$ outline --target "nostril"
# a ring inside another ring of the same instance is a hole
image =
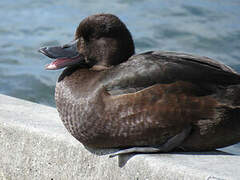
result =
[[[64,44],[66,45],[62,45],[62,49],[64,49],[70,47],[69,44]]]

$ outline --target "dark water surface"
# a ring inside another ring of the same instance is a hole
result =
[[[186,52],[210,57],[218,60],[234,68],[240,73],[240,1],[236,0],[220,1],[207,0],[203,1],[197,0],[187,0],[183,1],[173,0],[135,0],[115,1],[115,2],[104,0],[95,1],[91,0],[59,0],[55,1],[41,0],[10,0],[8,1],[0,1],[0,78],[0,93],[20,98],[47,105],[54,106],[54,90],[56,79],[61,71],[45,71],[43,66],[51,61],[37,52],[38,47],[49,45],[58,45],[73,39],[75,29],[80,21],[85,17],[92,14],[101,13],[113,13],[120,17],[127,25],[133,36],[136,46],[136,51],[139,52],[151,50],[166,50]],[[233,152],[240,153],[240,146],[235,146]]]

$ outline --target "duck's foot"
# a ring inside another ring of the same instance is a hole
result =
[[[111,158],[119,155],[133,153],[149,153],[164,152],[168,152],[174,149],[182,144],[182,143],[190,133],[191,131],[191,126],[188,126],[180,133],[171,138],[165,143],[159,146],[153,147],[135,147],[118,151],[109,155],[109,158]]]

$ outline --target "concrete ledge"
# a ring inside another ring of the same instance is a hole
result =
[[[57,114],[56,109],[49,107],[2,95],[0,95],[0,179],[95,179],[139,179],[160,179],[164,180],[187,179],[191,180],[200,179],[214,180],[233,179],[239,179],[240,175],[240,156],[221,152],[191,153],[179,153],[129,156],[124,156],[110,159],[105,155],[100,156],[89,152],[65,130]]]

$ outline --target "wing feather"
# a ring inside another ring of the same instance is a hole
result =
[[[197,85],[201,87],[208,93],[217,86],[227,86],[232,84],[236,84],[240,83],[240,77],[238,73],[237,73],[229,67],[221,63],[206,57],[200,57],[182,53],[166,52],[157,51],[155,52],[149,52],[133,56],[126,62],[119,65],[109,72],[109,78],[106,87],[110,94],[124,94],[128,92],[136,92],[140,90],[158,83],[165,84],[174,82],[179,81],[183,81],[190,82]]]

